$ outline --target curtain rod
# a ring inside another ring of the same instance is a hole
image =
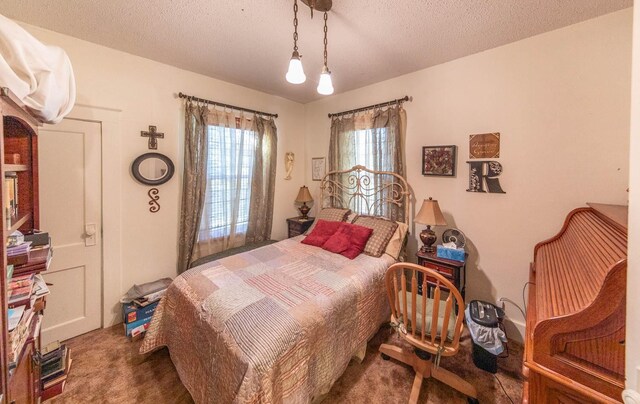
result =
[[[335,113],[329,113],[328,116],[330,118],[334,117],[363,111],[380,107],[388,106],[394,104],[400,104],[407,101],[412,101],[412,97],[406,96],[401,98],[381,103],[371,105],[346,111]]]
[[[179,92],[178,94],[179,98],[185,98],[188,100],[205,103],[213,105],[240,111],[248,112],[271,117],[278,118],[278,114],[269,113],[255,110],[218,102],[200,98]]]

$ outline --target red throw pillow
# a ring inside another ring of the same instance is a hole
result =
[[[325,242],[338,230],[342,222],[332,221],[327,221],[319,219],[314,228],[308,236],[304,238],[301,242],[302,243],[319,247],[322,247]]]
[[[347,226],[343,226],[348,223],[341,223],[341,225],[337,231],[322,245],[322,248],[328,251],[339,254],[347,250],[350,246],[351,229]]]
[[[326,241],[322,247],[324,249],[331,252],[338,253],[350,259],[355,259],[363,250],[374,229],[342,222],[338,230]]]

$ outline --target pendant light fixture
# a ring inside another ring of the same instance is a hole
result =
[[[294,32],[293,36],[294,42],[294,48],[291,59],[289,63],[288,71],[286,75],[286,79],[289,83],[296,84],[300,84],[305,82],[306,78],[301,61],[301,56],[298,51],[297,43],[298,37],[297,29],[298,25],[298,21],[297,17],[298,7],[297,0],[294,0]]]
[[[328,18],[328,14],[325,10],[324,15],[324,63],[322,71],[317,89],[318,93],[324,95],[329,95],[333,94],[334,90],[331,77],[331,73],[328,67],[327,62],[327,47],[328,43],[327,36],[328,31],[327,22]]]

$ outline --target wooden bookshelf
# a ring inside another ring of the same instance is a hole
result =
[[[34,312],[38,317],[27,324],[29,333],[26,342],[21,348],[21,352],[16,361],[16,366],[10,372],[9,363],[10,337],[8,331],[8,303],[7,254],[6,241],[9,235],[19,229],[24,235],[39,228],[38,163],[37,142],[38,127],[42,124],[5,88],[0,89],[0,177],[4,179],[8,176],[17,178],[17,194],[15,202],[18,208],[18,214],[8,218],[7,200],[9,194],[5,183],[0,191],[0,231],[2,235],[0,241],[0,393],[3,397],[0,403],[21,403],[34,404],[40,401],[40,372],[38,362],[34,359],[40,350],[40,324],[44,311],[44,297],[39,307],[34,306]],[[37,266],[45,268],[49,258],[43,251],[37,258],[30,255],[23,267],[23,272],[28,272]],[[19,155],[20,164],[5,164],[5,156]],[[19,272],[17,264],[14,269],[14,277]],[[31,262],[31,268],[24,267]]]
[[[25,223],[31,219],[31,212],[24,212],[11,217],[11,225],[8,229],[8,234],[10,235],[11,234],[23,226],[24,226]]]
[[[29,170],[29,166],[24,164],[5,164],[5,172],[22,172],[27,171]]]

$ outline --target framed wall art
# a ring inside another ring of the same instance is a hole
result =
[[[444,176],[455,177],[456,173],[456,153],[457,147],[454,145],[449,145],[445,146],[429,146],[423,147],[422,154],[422,174],[426,176]]]
[[[312,158],[312,181],[321,181],[326,173],[326,159],[323,157],[316,158]]]
[[[469,158],[473,159],[500,158],[500,135],[499,131],[494,133],[475,134],[469,136]]]

